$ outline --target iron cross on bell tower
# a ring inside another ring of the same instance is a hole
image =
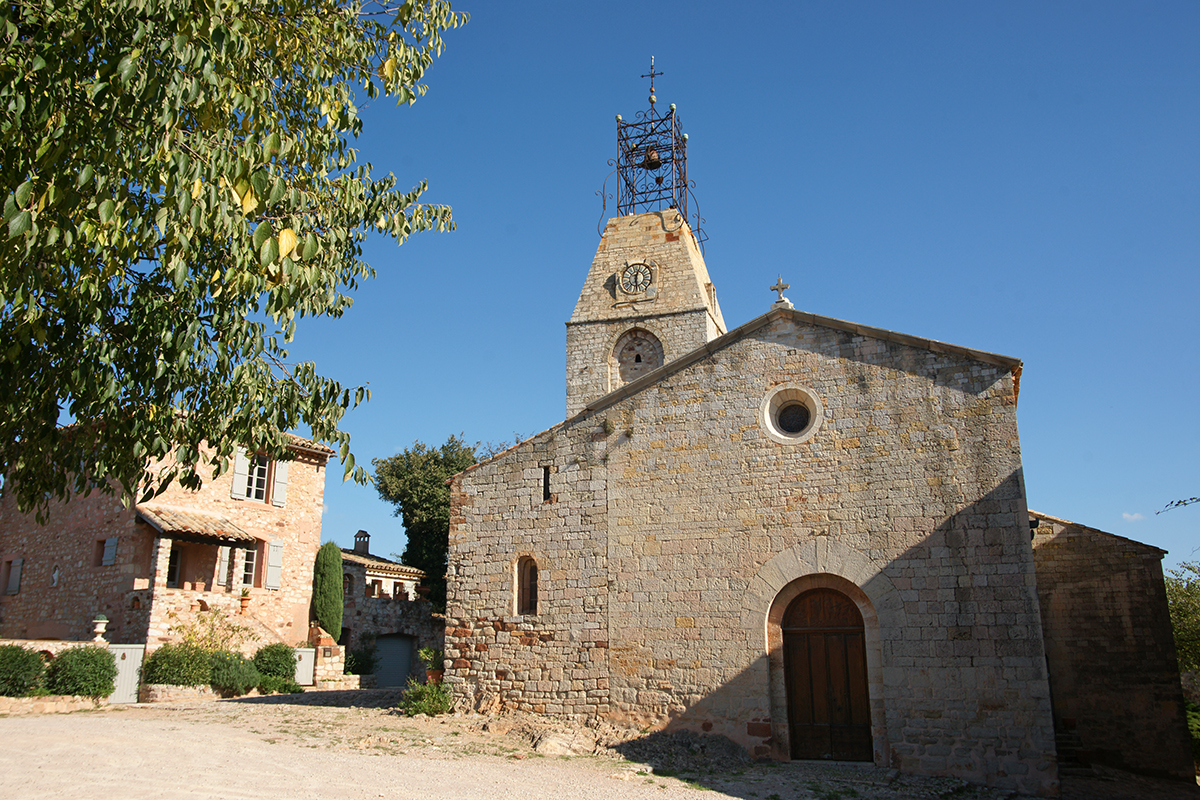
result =
[[[687,134],[683,133],[675,105],[671,104],[665,116],[657,112],[654,79],[666,73],[657,70],[652,56],[650,71],[640,77],[650,79],[649,109],[635,113],[633,121],[625,121],[621,115],[616,116],[618,154],[613,163],[617,173],[617,212],[622,216],[667,208],[677,209],[691,227],[698,243],[706,241],[701,229],[702,218],[697,213],[689,213],[689,198],[694,205],[693,185],[687,177]]]

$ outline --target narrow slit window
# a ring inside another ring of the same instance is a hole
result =
[[[550,482],[551,466],[543,466],[543,478],[542,482],[543,494],[543,502],[549,502],[552,498],[550,487]]]
[[[533,558],[527,556],[520,559],[517,566],[518,574],[517,611],[518,615],[536,615],[538,611],[538,567]]]

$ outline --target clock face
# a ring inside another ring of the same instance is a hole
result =
[[[628,266],[621,275],[620,283],[623,290],[628,293],[640,293],[645,291],[650,285],[652,281],[652,273],[650,267],[643,263],[635,263]]]

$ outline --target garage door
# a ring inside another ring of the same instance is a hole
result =
[[[377,677],[377,686],[381,688],[390,687],[402,687],[406,685],[412,664],[415,645],[415,637],[397,634],[376,637],[376,652],[378,660],[375,673]]]

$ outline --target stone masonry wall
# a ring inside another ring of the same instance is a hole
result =
[[[1045,636],[1056,725],[1065,732],[1076,732],[1088,760],[1138,772],[1166,775],[1192,781],[1195,776],[1161,564],[1164,551],[1117,536],[1039,514],[1034,546],[1039,598]]]
[[[589,402],[619,388],[619,382],[610,378],[610,361],[614,345],[622,333],[639,326],[659,338],[667,362],[706,343],[726,330],[705,263],[688,225],[675,209],[609,219],[583,289],[567,327],[567,417],[577,414]],[[618,286],[619,274],[633,261],[653,264],[654,274],[650,288],[643,293],[626,295]]]
[[[512,707],[575,718],[599,717],[655,728],[684,728],[726,735],[755,753],[788,758],[786,705],[767,618],[783,588],[828,573],[856,586],[866,618],[875,761],[916,773],[956,776],[1043,795],[1057,792],[1053,731],[1021,472],[1012,376],[1004,366],[804,322],[801,315],[778,311],[757,329],[594,414],[567,422],[459,476],[453,487],[447,642],[448,682],[479,708]],[[820,397],[825,409],[820,429],[804,444],[779,444],[764,435],[759,407],[774,386],[799,383]],[[538,560],[539,614],[515,614],[515,563],[524,554]],[[552,502],[542,502],[543,466],[551,466]]]

